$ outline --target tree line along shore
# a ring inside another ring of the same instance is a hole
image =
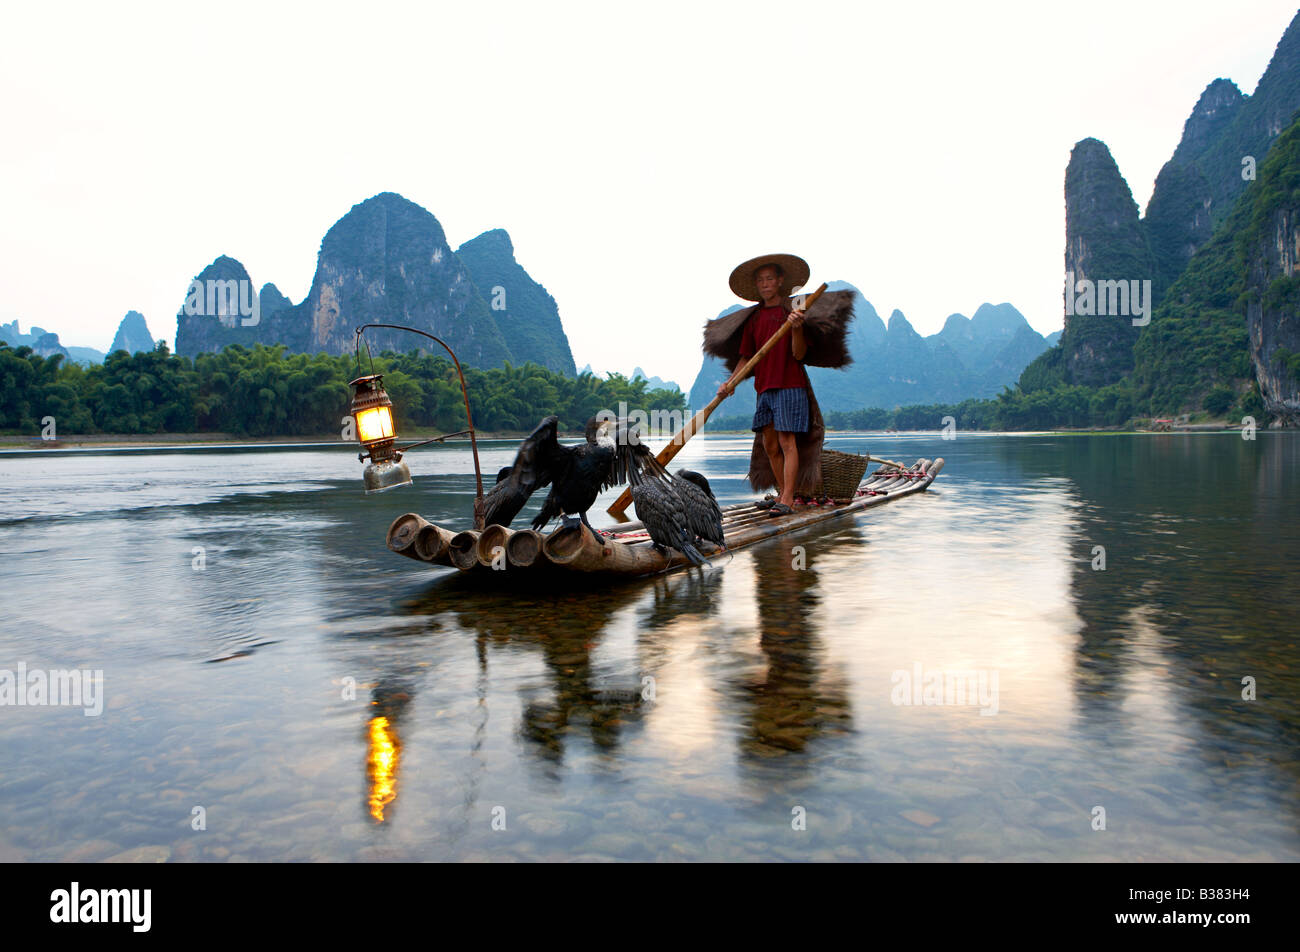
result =
[[[282,346],[229,346],[217,353],[202,353],[192,360],[172,354],[163,344],[150,352],[112,353],[103,364],[87,367],[0,343],[0,433],[15,438],[50,436],[50,417],[55,440],[84,436],[94,444],[121,438],[178,436],[194,440],[339,439],[351,394],[346,383],[359,374],[355,356],[291,354]],[[648,389],[645,379],[611,374],[603,380],[590,373],[570,376],[528,363],[485,370],[464,368],[477,430],[486,438],[510,438],[528,433],[545,415],[556,414],[562,433],[581,434],[585,421],[601,410],[642,410],[656,418],[690,419],[686,396],[676,389]],[[1070,386],[1029,392],[1007,389],[992,399],[968,399],[958,403],[824,412],[826,428],[837,431],[932,431],[945,429],[999,431],[1145,428],[1149,422],[1140,412],[1130,384],[1123,381],[1100,388]],[[413,353],[376,355],[373,370],[383,373],[404,433],[415,436],[460,430],[466,425],[463,402],[454,365],[445,358]],[[1257,397],[1241,400],[1226,389],[1207,396],[1202,411],[1183,422],[1238,421],[1236,414],[1253,415],[1264,425],[1264,407]],[[725,404],[707,425],[708,432],[749,431],[749,415],[726,415]],[[371,373],[369,359],[360,372]]]

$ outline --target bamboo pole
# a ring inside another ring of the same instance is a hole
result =
[[[501,551],[501,556],[505,558],[506,546],[510,537],[515,530],[495,524],[486,527],[480,535],[475,545],[475,553],[478,564],[491,569],[498,547]]]
[[[461,531],[453,536],[449,544],[449,556],[452,565],[463,571],[469,570],[478,566],[478,562],[476,550],[477,543],[480,533],[478,529]]]
[[[541,555],[545,536],[530,528],[514,531],[506,541],[506,553],[508,562],[512,568],[526,568],[547,560]]]
[[[721,508],[724,524],[731,514],[755,509],[755,504],[749,501],[730,504]],[[618,523],[616,526],[604,527],[608,530],[617,529],[620,533],[631,532],[644,529],[644,524],[641,520]]]
[[[573,527],[564,527],[546,537],[544,550],[553,563],[569,570],[587,573],[612,573],[632,576],[651,574],[690,563],[685,556],[673,548],[661,553],[644,539],[630,544],[612,540],[598,542],[587,532],[579,532]],[[733,551],[765,539],[863,510],[928,488],[934,477],[927,474],[918,479],[908,475],[893,474],[884,480],[888,494],[858,496],[849,504],[832,507],[819,507],[775,518],[762,517],[734,526],[725,526],[728,551]],[[906,474],[916,472],[913,468],[904,468]],[[918,459],[913,467],[924,461]]]
[[[386,544],[393,551],[412,559],[421,560],[415,546],[419,532],[431,525],[424,518],[415,513],[405,513],[395,519],[389,528],[386,537]]]
[[[419,557],[426,561],[445,566],[450,566],[449,548],[450,542],[455,533],[435,524],[426,524],[416,535],[415,548]]]
[[[867,456],[868,461],[883,465],[892,466],[899,469],[903,469],[903,464],[898,463],[888,460],[868,455]]]
[[[658,462],[665,466],[672,460],[691,437],[701,430],[715,409],[731,394],[716,394],[706,406],[693,416],[657,455]],[[740,375],[736,379],[737,385],[746,378],[769,351],[790,332],[793,326],[789,317],[786,321],[742,367]],[[631,503],[631,487],[623,491],[614,503],[607,509],[608,513],[616,518],[621,518]],[[805,298],[803,310],[805,314],[826,290],[828,286],[824,283]]]

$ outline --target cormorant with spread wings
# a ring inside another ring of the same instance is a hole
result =
[[[545,418],[520,445],[514,464],[500,471],[496,485],[485,497],[485,525],[509,526],[536,489],[551,485],[551,490],[532,524],[538,531],[557,517],[573,516],[599,539],[599,534],[589,523],[586,514],[602,491],[626,482],[625,456],[617,451],[618,420],[593,417],[586,424],[586,442],[572,445],[560,444],[557,438],[558,418],[553,415]]]

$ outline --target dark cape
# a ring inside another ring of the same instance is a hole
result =
[[[821,296],[807,313],[803,327],[806,348],[803,365],[837,368],[847,366],[852,360],[847,348],[847,326],[853,318],[852,291],[828,291]],[[799,464],[794,492],[806,496],[815,494],[821,485],[821,453],[825,430],[821,413],[805,369],[804,376],[809,398],[809,429],[796,435]],[[741,363],[740,348],[745,323],[762,305],[754,305],[705,323],[702,349],[704,353],[723,360],[729,374]],[[759,491],[776,487],[776,480],[760,434],[755,433],[748,478],[753,489]],[[792,306],[788,297],[783,304],[788,314]]]

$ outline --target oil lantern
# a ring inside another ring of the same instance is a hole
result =
[[[399,486],[412,484],[409,468],[402,460],[402,452],[396,449],[396,432],[393,420],[391,400],[382,386],[382,374],[373,374],[356,378],[348,384],[354,391],[351,407],[357,438],[363,450],[358,457],[360,461],[371,459],[363,474],[366,494],[375,493]]]

